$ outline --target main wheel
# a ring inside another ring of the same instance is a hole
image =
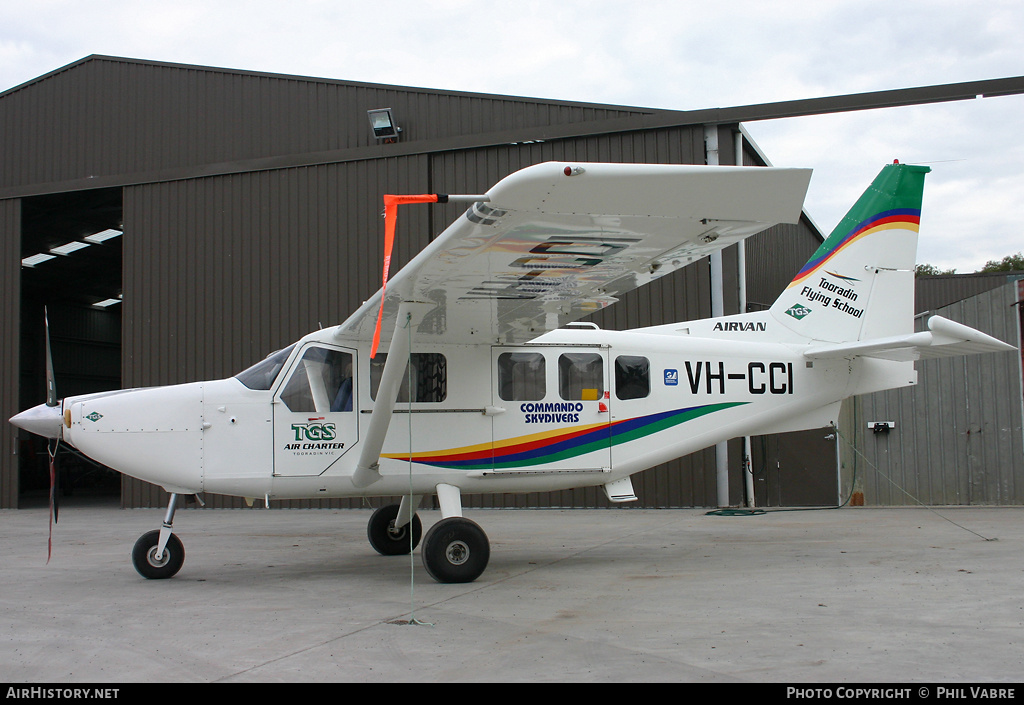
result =
[[[394,526],[399,510],[399,505],[395,504],[377,509],[370,518],[367,528],[367,536],[372,547],[379,553],[383,555],[402,555],[407,554],[420,543],[422,532],[421,518],[414,514],[411,522],[397,529]],[[412,533],[410,542],[410,528]]]
[[[175,575],[183,565],[184,559],[184,551],[182,542],[175,534],[171,534],[160,561],[155,558],[159,538],[160,530],[153,530],[142,535],[135,544],[132,553],[132,563],[139,574],[148,579],[166,579]]]
[[[485,533],[475,522],[459,517],[452,517],[442,520],[432,526],[425,536],[422,551],[422,559],[427,572],[437,581],[443,583],[459,583],[472,582],[483,573],[489,560],[489,542]]]

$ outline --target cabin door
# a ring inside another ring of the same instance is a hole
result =
[[[312,342],[304,348],[274,397],[274,476],[315,476],[321,474],[355,445],[358,440],[358,406],[356,402],[355,351]]]
[[[576,347],[564,348],[525,346],[521,347],[496,347],[492,349],[492,431],[493,467],[495,472],[556,472],[603,471],[611,465],[609,424],[610,420],[609,376],[607,350],[599,347]]]

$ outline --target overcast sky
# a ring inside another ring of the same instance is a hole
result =
[[[822,0],[816,2],[733,0],[727,3],[648,0],[517,0],[455,0],[368,2],[341,0],[160,0],[0,0],[0,92],[92,54],[358,81],[681,110],[729,106],[1024,75],[1024,3],[1019,0],[928,1]],[[747,129],[773,164],[815,169],[805,208],[822,229],[829,232],[885,162],[929,163],[918,261],[966,273],[1024,248],[1021,209],[1024,199],[1023,95],[827,116],[747,123]]]

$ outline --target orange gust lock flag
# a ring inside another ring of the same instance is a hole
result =
[[[398,205],[412,203],[434,203],[439,201],[438,194],[422,194],[418,195],[384,195],[383,199],[385,207],[385,239],[382,284],[381,301],[371,349],[371,358],[375,356],[379,344],[382,315],[393,247]]]

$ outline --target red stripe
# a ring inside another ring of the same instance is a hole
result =
[[[555,436],[551,436],[524,443],[498,448],[485,449],[457,454],[439,452],[428,456],[415,456],[414,461],[425,463],[443,461],[457,461],[487,459],[494,453],[499,453],[498,457],[526,452],[546,446],[570,440],[595,430],[601,426],[579,430]],[[607,425],[611,428],[623,422],[618,421]]]

